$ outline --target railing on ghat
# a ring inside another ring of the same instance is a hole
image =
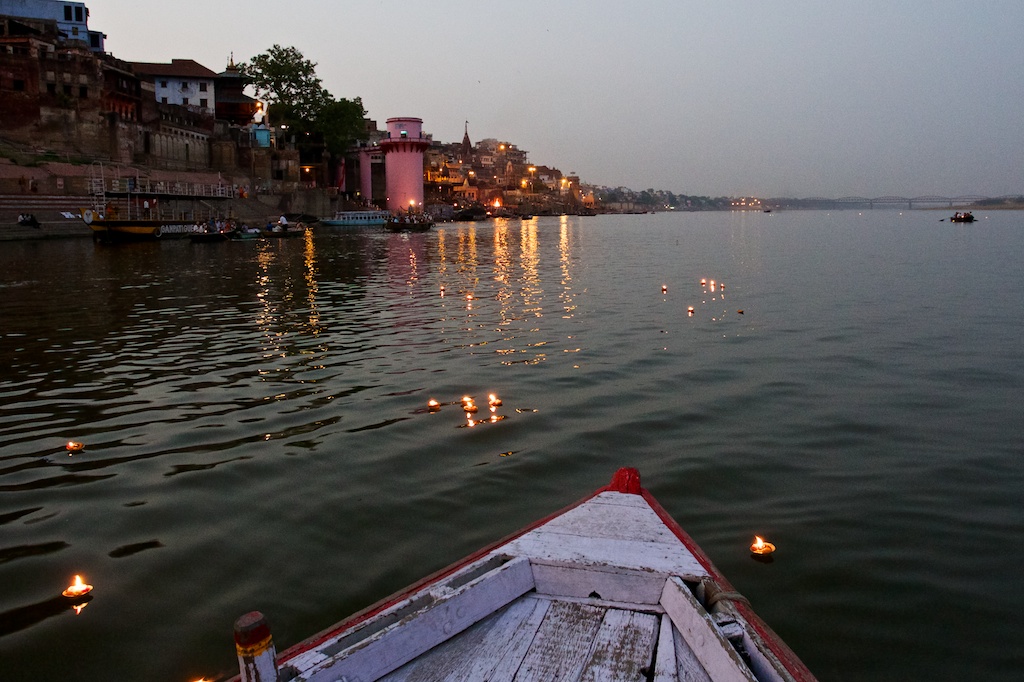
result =
[[[107,184],[106,191],[116,193],[162,194],[195,197],[205,197],[228,198],[233,197],[235,189],[231,186],[219,184],[180,182],[152,181],[145,179],[126,178],[128,179],[112,179]]]

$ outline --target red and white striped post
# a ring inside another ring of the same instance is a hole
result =
[[[258,611],[252,611],[237,619],[234,626],[234,634],[239,665],[241,682],[278,682],[278,673],[276,663],[276,652],[268,624],[263,614]]]

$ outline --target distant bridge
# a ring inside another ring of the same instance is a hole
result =
[[[845,208],[888,208],[905,206],[909,209],[925,207],[937,207],[944,206],[949,207],[974,204],[981,201],[1004,200],[1018,200],[1020,195],[1012,195],[1001,197],[991,197],[971,195],[953,197],[933,196],[905,197],[899,196],[885,196],[873,198],[852,196],[837,198],[812,197],[796,201],[805,204],[829,205]],[[782,199],[768,199],[769,204],[783,204],[787,201],[793,201]]]

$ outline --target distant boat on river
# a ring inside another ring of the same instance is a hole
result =
[[[349,228],[380,227],[386,225],[391,216],[389,212],[380,210],[352,210],[336,212],[333,218],[320,218],[320,224],[331,228]]]
[[[971,223],[975,222],[975,218],[971,212],[957,212],[950,218],[950,222],[961,223]]]
[[[406,215],[402,214],[390,218],[386,225],[387,229],[393,232],[425,232],[435,225],[433,219],[424,214],[414,214]]]

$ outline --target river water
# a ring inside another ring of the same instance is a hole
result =
[[[432,571],[604,485],[618,466],[639,467],[643,482],[821,680],[1020,679],[1024,600],[1020,569],[1024,555],[1024,363],[1024,213],[992,212],[973,225],[951,225],[942,211],[844,211],[573,217],[442,225],[423,235],[313,233],[304,239],[199,245],[181,241],[105,246],[86,240],[4,243],[0,267],[0,678],[15,680],[185,680],[222,678],[237,672],[231,628],[236,617],[255,608],[268,615],[279,651]],[[493,420],[471,426],[457,405],[428,412],[428,398],[449,402],[493,392],[505,401]],[[80,615],[52,603],[75,573],[96,586]],[[747,547],[756,532],[779,546],[772,564],[752,562]],[[70,439],[86,444],[78,454],[64,449]]]

